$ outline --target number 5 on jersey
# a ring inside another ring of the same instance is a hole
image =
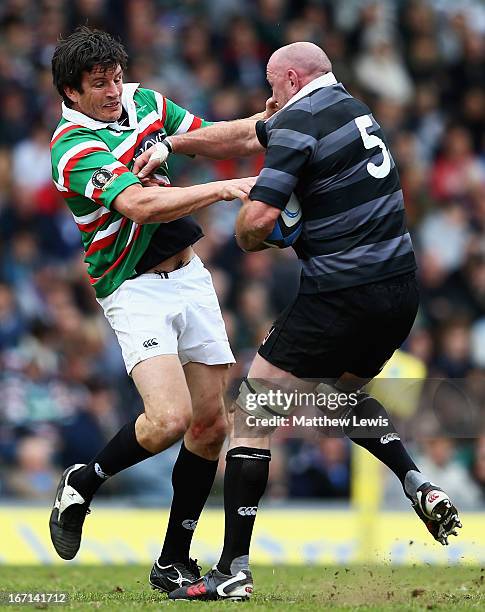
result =
[[[386,177],[389,173],[391,168],[391,162],[389,153],[384,142],[378,136],[369,134],[367,133],[366,129],[373,126],[370,115],[363,115],[355,119],[355,122],[359,130],[365,149],[372,149],[379,145],[383,155],[383,160],[381,164],[377,165],[372,162],[367,163],[367,170],[371,176],[378,179]]]

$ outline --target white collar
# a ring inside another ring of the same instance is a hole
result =
[[[323,87],[330,86],[336,84],[337,80],[332,72],[327,73],[314,79],[308,83],[303,87],[283,106],[281,110],[287,107],[291,104],[312,92]]]
[[[287,102],[282,108],[277,111],[270,117],[265,121],[270,121],[279,113],[284,109],[298,100],[307,95],[313,91],[319,89],[323,87],[334,85],[338,82],[333,73],[330,72],[314,79],[308,83],[303,87],[291,98]]]
[[[109,123],[96,120],[80,112],[66,106],[64,102],[62,104],[62,115],[64,119],[68,121],[92,130],[97,130],[109,128],[119,131],[128,130],[133,130],[137,125],[136,109],[133,96],[140,83],[128,83],[123,85],[122,100],[122,105],[126,110],[128,114],[129,126],[119,125],[117,121]]]

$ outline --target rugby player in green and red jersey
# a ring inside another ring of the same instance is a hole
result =
[[[163,450],[185,437],[173,471],[173,502],[164,546],[150,573],[150,584],[162,591],[170,591],[200,577],[197,565],[188,558],[194,528],[213,484],[219,454],[226,432],[223,398],[227,368],[234,360],[209,272],[191,248],[204,235],[198,224],[188,215],[215,202],[247,196],[254,180],[236,179],[183,188],[154,186],[151,179],[142,183],[131,171],[136,156],[165,136],[183,133],[207,124],[157,92],[145,89],[134,83],[122,84],[127,55],[122,45],[105,32],[81,27],[57,45],[52,62],[54,83],[63,100],[61,120],[51,142],[53,181],[65,200],[82,235],[89,277],[97,298],[120,343],[127,371],[131,375],[143,400],[145,412],[124,426],[88,464],[76,464],[66,469],[61,480],[50,519],[51,538],[57,552],[63,559],[72,559],[79,549],[83,523],[96,490],[107,478]],[[262,150],[255,136],[255,119],[236,121],[237,141],[233,153],[240,155]],[[158,170],[162,184],[170,185],[166,164]]]

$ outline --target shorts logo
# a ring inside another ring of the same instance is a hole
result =
[[[96,170],[93,174],[90,181],[93,183],[94,187],[103,191],[107,189],[108,186],[112,183],[115,178],[114,173],[104,168]]]
[[[392,441],[401,439],[397,433],[390,433],[385,435],[380,438],[380,443],[382,444],[386,444]]]
[[[261,344],[264,345],[269,338],[270,336],[273,332],[275,328],[273,326],[266,335],[263,340]]]
[[[242,516],[255,516],[259,507],[255,506],[253,507],[239,507],[237,511],[238,514]]]
[[[156,338],[152,338],[152,339],[145,340],[143,343],[144,348],[151,348],[155,346],[158,346],[158,343]]]
[[[182,522],[182,526],[186,529],[194,532],[198,522],[197,520],[188,519],[183,521]]]

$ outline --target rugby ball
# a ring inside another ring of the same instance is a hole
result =
[[[294,193],[292,193],[288,202],[285,208],[281,213],[276,222],[272,231],[264,241],[265,245],[275,248],[285,248],[292,245],[299,238],[302,228],[302,212],[300,204]]]

